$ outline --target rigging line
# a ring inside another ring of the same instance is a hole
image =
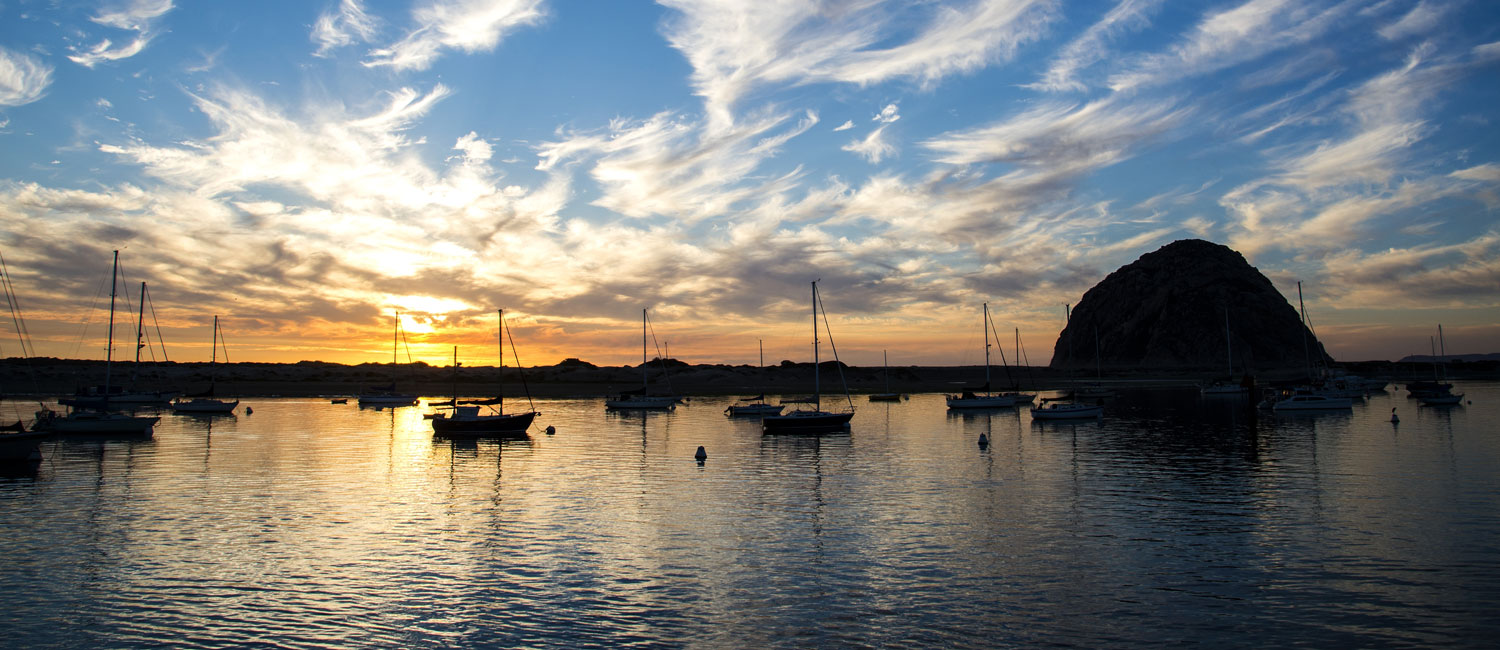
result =
[[[413,363],[409,344],[407,339],[405,330],[401,326],[398,316],[397,323],[397,330],[399,333],[404,348],[405,348],[408,359],[408,364]]]
[[[219,327],[215,333],[216,345],[219,345],[219,349],[222,350],[224,358],[224,363],[228,364],[230,361],[227,346],[227,342],[224,340],[222,332],[223,328],[222,319],[219,322]]]
[[[844,390],[848,405],[852,411],[854,407],[852,401],[852,397],[849,392],[843,369],[843,365],[839,359],[826,311],[826,306],[823,302],[820,295],[816,290],[816,285],[814,289],[823,318],[824,324],[824,328],[827,333],[830,345],[835,357],[836,367],[838,368],[840,377]]]
[[[1006,356],[1004,350],[1004,346],[999,343],[1000,339],[992,319],[988,319],[987,326],[995,338],[996,344],[995,346],[998,350],[1002,359],[1002,364],[1006,374],[1007,380],[1013,388],[1017,385],[1012,377]]]
[[[672,386],[670,379],[669,370],[661,346],[656,337],[654,330],[654,326],[649,319],[647,314],[646,319],[647,328],[650,333],[651,338],[658,354],[658,358],[663,369],[664,380],[668,387],[668,391],[675,396],[675,391]]]
[[[163,354],[163,362],[170,362],[165,346],[165,341],[161,333],[158,319],[154,311],[154,301],[151,300],[149,294],[149,287],[146,288],[145,295],[146,304],[151,314],[157,337],[157,344],[161,347]],[[154,349],[148,345],[148,350],[152,355],[152,361],[155,363]]]
[[[108,284],[103,278],[101,278],[97,289],[83,320],[82,328],[77,340],[69,356],[77,357],[80,353],[95,311],[100,299],[103,294],[105,285]]]
[[[18,339],[21,344],[23,356],[27,358],[29,364],[29,358],[35,355],[35,351],[29,340],[30,336],[19,306],[18,297],[14,287],[13,280],[3,259],[3,255],[0,255],[0,277],[4,282],[4,289],[9,309],[17,328]]]
[[[523,389],[527,396],[530,409],[534,412],[536,411],[532,397],[529,391],[529,386],[526,380],[523,368],[521,364],[511,331],[502,321],[501,325],[505,335],[511,344],[513,358],[515,361],[517,369],[517,373],[521,380],[523,385]]]

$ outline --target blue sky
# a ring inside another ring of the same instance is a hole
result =
[[[474,359],[490,358],[494,308],[505,307],[530,364],[579,357],[598,363],[634,363],[641,307],[677,357],[696,362],[754,363],[758,339],[771,360],[807,358],[807,282],[820,278],[842,357],[853,364],[876,364],[885,349],[895,364],[978,363],[980,303],[989,302],[1001,329],[1019,328],[1034,362],[1049,358],[1063,309],[1110,271],[1178,238],[1200,237],[1238,249],[1295,302],[1296,281],[1303,280],[1316,329],[1337,359],[1395,358],[1424,351],[1439,322],[1452,352],[1491,352],[1500,346],[1500,135],[1500,8],[1491,2],[1380,1],[848,2],[425,0],[414,2],[74,2],[0,1],[0,243],[41,355],[99,357],[97,302],[111,249],[121,249],[128,282],[147,281],[168,348],[184,361],[207,356],[208,323],[217,312],[242,360],[381,360],[398,310],[420,357],[439,363],[455,343]]]

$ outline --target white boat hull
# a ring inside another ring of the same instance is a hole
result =
[[[1052,420],[1100,418],[1103,414],[1103,407],[1097,405],[1075,404],[1061,404],[1053,403],[1044,406],[1031,409],[1031,415],[1034,420]]]
[[[1352,408],[1352,399],[1345,397],[1335,397],[1323,395],[1295,395],[1275,402],[1272,406],[1272,411],[1304,411],[1327,410],[1346,410]]]

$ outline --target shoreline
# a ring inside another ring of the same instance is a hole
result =
[[[115,363],[112,384],[144,390],[204,391],[211,385],[224,397],[355,397],[362,389],[395,382],[397,390],[432,397],[457,395],[461,398],[494,396],[500,388],[495,366],[443,367],[422,363],[349,365],[307,361],[287,364],[249,363],[217,364],[212,376],[207,362],[142,364],[137,370],[129,363]],[[814,388],[812,363],[766,366],[692,365],[668,359],[665,374],[659,362],[652,362],[647,371],[650,392],[688,396],[747,396],[761,393],[785,395],[810,394]],[[641,366],[599,366],[573,361],[551,366],[505,368],[503,391],[507,397],[586,398],[612,395],[641,388]],[[984,383],[984,366],[903,366],[886,368],[842,366],[826,361],[820,368],[824,394],[842,393],[841,373],[851,395],[885,392],[918,393],[955,393]],[[1063,390],[1078,383],[1098,383],[1116,387],[1166,388],[1187,386],[1225,376],[1209,368],[1104,369],[1103,374],[1046,367],[991,367],[993,389],[1036,391]],[[7,397],[54,397],[73,394],[78,387],[103,384],[105,362],[96,360],[33,359],[0,359],[0,393]],[[1401,383],[1431,377],[1430,365],[1394,362],[1362,362],[1337,365],[1353,374]],[[1451,363],[1447,378],[1500,379],[1500,362]],[[1258,370],[1254,376],[1260,384],[1297,379],[1307,373],[1299,369]]]

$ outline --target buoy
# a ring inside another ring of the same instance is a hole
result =
[[[979,447],[983,448],[988,446],[989,442],[987,435],[983,433],[981,433],[978,439],[978,443]]]
[[[1399,418],[1397,414],[1397,409],[1392,407],[1392,411],[1390,421],[1393,423],[1399,423]]]
[[[694,456],[697,461],[702,462],[707,459],[707,455],[704,446],[699,446]]]
[[[555,430],[554,426],[550,425],[545,428],[545,433],[548,435],[555,435]]]
[[[253,409],[251,407],[247,406],[245,410],[246,415],[252,414],[253,413]]]

